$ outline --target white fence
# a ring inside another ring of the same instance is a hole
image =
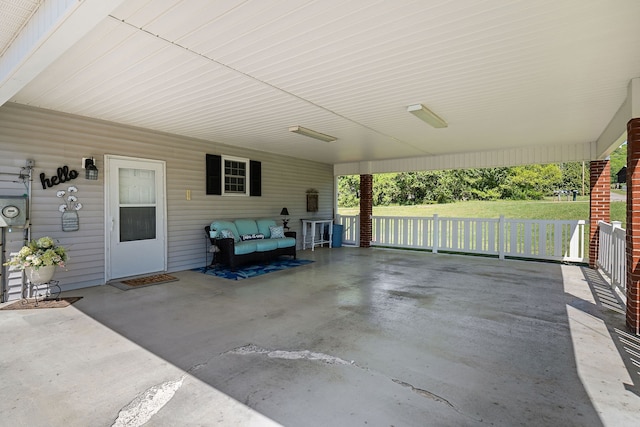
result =
[[[626,230],[620,227],[621,222],[614,222],[611,224],[601,221],[598,222],[599,232],[598,259],[597,264],[602,273],[608,278],[612,286],[617,292],[620,297],[626,302]]]
[[[350,245],[359,245],[360,240],[359,235],[360,228],[359,225],[359,215],[350,216],[336,215],[336,223],[343,225],[343,243]]]
[[[497,256],[502,259],[506,257],[513,257],[573,262],[586,262],[585,251],[585,221],[504,219],[458,218],[441,218],[435,215],[431,217],[372,217],[372,246],[380,246],[452,252],[484,254]],[[335,223],[344,225],[345,233],[342,241],[346,244],[358,244],[359,217],[338,215]]]

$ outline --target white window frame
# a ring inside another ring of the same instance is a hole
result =
[[[221,185],[222,189],[222,196],[235,196],[246,197],[250,196],[250,159],[231,156],[221,155],[222,181]],[[245,180],[245,192],[227,192],[226,185],[226,161],[229,161],[243,163],[245,164],[245,170],[246,174],[244,178]]]

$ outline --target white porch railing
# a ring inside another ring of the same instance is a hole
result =
[[[611,224],[601,221],[598,222],[599,232],[599,240],[597,266],[609,280],[612,286],[623,300],[626,304],[626,230],[621,227],[621,223],[616,221]]]
[[[548,220],[496,219],[470,218],[441,218],[436,215],[432,217],[387,217],[373,216],[372,221],[372,246],[380,246],[431,250],[435,252],[441,251],[493,255],[500,258],[513,257],[573,262],[586,262],[584,233],[586,221]],[[345,235],[342,241],[346,244],[359,244],[355,230],[359,230],[359,216],[337,215],[336,222],[345,226]]]
[[[360,229],[359,224],[359,215],[348,216],[340,215],[336,215],[336,224],[340,224],[344,226],[343,243],[347,245],[359,245],[359,233]]]

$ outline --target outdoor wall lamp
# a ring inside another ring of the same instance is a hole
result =
[[[98,170],[96,166],[95,165],[95,161],[93,157],[89,158],[85,158],[84,161],[84,167],[86,171],[85,179],[89,180],[98,180]]]

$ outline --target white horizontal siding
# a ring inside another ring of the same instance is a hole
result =
[[[203,227],[220,218],[267,217],[279,220],[279,211],[286,206],[291,214],[290,229],[300,232],[300,219],[308,216],[306,210],[306,190],[312,188],[319,190],[320,212],[315,213],[315,217],[331,217],[333,213],[334,189],[331,165],[285,157],[216,143],[153,132],[15,104],[0,107],[0,170],[18,171],[27,159],[35,159],[32,202],[31,233],[34,238],[49,235],[69,249],[70,258],[67,271],[58,270],[56,277],[64,289],[104,284],[104,154],[110,154],[166,161],[168,239],[168,271],[178,271],[204,265],[205,240]],[[244,157],[262,162],[262,197],[230,197],[205,195],[205,157],[207,153]],[[78,188],[77,197],[84,207],[79,211],[80,229],[75,232],[61,232],[61,215],[57,208],[62,200],[56,197],[56,190],[67,188],[71,183]],[[80,177],[70,182],[43,190],[39,176],[43,171],[48,177],[55,175],[57,168],[67,165],[81,173]],[[81,157],[95,157],[100,172],[98,181],[85,180],[81,165]],[[21,236],[12,245],[13,250],[20,249]],[[15,194],[22,194],[15,184],[10,184]],[[191,201],[186,200],[186,190],[191,190]]]
[[[334,165],[334,176],[365,174],[436,170],[500,167],[504,167],[531,164],[541,164],[580,161],[590,161],[596,159],[596,150],[595,143],[546,146],[537,146],[497,150],[493,151],[432,156],[364,162],[343,163]]]

